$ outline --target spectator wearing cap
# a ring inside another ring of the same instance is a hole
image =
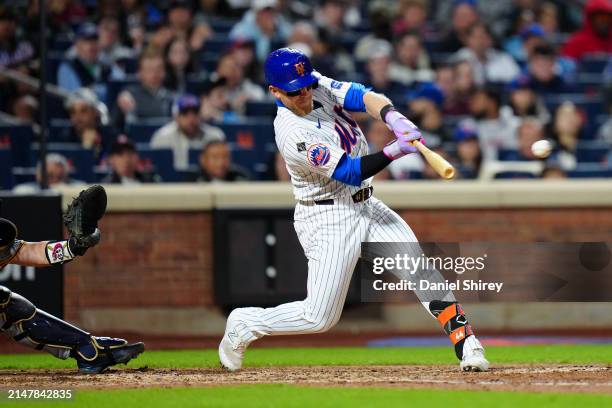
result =
[[[416,82],[429,82],[434,80],[434,73],[430,66],[430,61],[426,50],[423,48],[420,37],[416,32],[405,32],[396,40],[395,47],[395,59],[391,63],[389,69],[389,74],[390,78],[403,84],[408,86]]]
[[[254,41],[257,59],[263,63],[271,51],[271,42],[274,40],[285,41],[291,32],[291,25],[278,11],[278,0],[253,0],[251,4],[251,9],[245,13],[243,17],[231,30],[229,34],[230,39],[234,40],[239,39],[248,39]]]
[[[536,23],[531,23],[520,31],[519,35],[511,36],[504,44],[504,49],[517,61],[523,66],[525,65],[534,48],[539,45],[544,43],[544,38],[546,34],[542,26]]]
[[[518,124],[518,120],[512,113],[510,109],[502,109],[501,93],[495,87],[480,87],[474,92],[469,101],[470,112],[476,122],[476,127],[483,155],[483,160],[488,161],[492,161],[497,160],[499,148],[516,148],[516,139],[515,135]]]
[[[57,73],[57,82],[59,86],[70,91],[75,91],[84,87],[95,88],[97,94],[102,99],[106,96],[105,93],[106,82],[109,78],[111,74],[111,68],[102,62],[100,58],[98,42],[98,29],[93,23],[83,23],[78,29],[76,34],[75,55],[63,61],[59,66]]]
[[[112,184],[131,185],[145,183],[155,183],[163,181],[158,175],[150,171],[143,171],[139,156],[133,143],[124,136],[120,136],[112,145],[108,159],[108,163],[110,167],[110,173],[102,179],[101,183]]]
[[[52,189],[60,187],[64,185],[84,185],[85,183],[79,180],[70,178],[70,166],[66,157],[58,153],[49,153],[46,157],[46,166],[47,180],[49,188]],[[42,167],[39,161],[36,168],[36,181],[24,183],[15,186],[12,191],[16,194],[35,194],[41,192],[40,184],[42,181]]]
[[[408,90],[407,86],[391,78],[390,74],[391,58],[393,50],[391,45],[387,40],[377,39],[371,42],[369,48],[368,56],[366,64],[366,76],[365,83],[376,91],[385,94],[391,99],[399,103],[406,100],[405,96]]]
[[[443,125],[442,114],[441,110],[444,103],[444,96],[440,88],[435,83],[424,83],[418,86],[416,90],[408,94],[408,117],[422,132],[424,136],[427,140],[428,144],[437,145],[450,138]]]
[[[201,101],[200,116],[203,121],[209,123],[225,124],[230,123],[236,123],[241,117],[231,110],[227,95],[227,81],[223,76],[214,80],[209,80],[204,84],[204,88],[200,100]]]
[[[452,53],[457,51],[466,45],[467,41],[467,33],[469,29],[481,19],[477,7],[476,0],[455,0],[452,2],[451,21],[450,28],[444,36],[441,42],[439,51],[442,52]]]
[[[199,156],[199,173],[192,179],[187,181],[206,182],[225,182],[246,181],[251,178],[248,172],[244,169],[236,165],[231,162],[231,151],[229,146],[224,140],[215,140],[205,144]]]
[[[600,54],[608,54],[612,53],[612,1],[608,0],[589,0],[585,6],[584,11],[584,20],[582,28],[571,36],[564,45],[561,50],[561,54],[566,57],[574,59],[580,59],[587,55]]]
[[[191,7],[192,7],[191,1],[187,0],[171,0],[170,5],[167,11],[167,25],[173,38],[178,38],[184,40],[188,45],[191,52],[196,52],[200,50],[208,39],[213,35],[213,31],[207,23],[203,21],[195,21],[193,15]]]
[[[199,115],[201,106],[198,97],[192,94],[183,94],[177,100],[173,108],[173,120],[155,132],[151,140],[150,144],[152,148],[169,149],[173,150],[174,160],[174,167],[178,170],[184,170],[188,168],[189,164],[189,149],[201,149],[205,144],[215,140],[224,140],[225,136],[222,130],[218,128],[202,122]]]
[[[528,61],[527,72],[520,77],[519,80],[526,81],[529,87],[542,96],[563,93],[567,93],[575,91],[575,87],[565,81],[560,72],[560,67],[557,63],[557,55],[554,48],[550,45],[546,44],[542,44],[535,47]]]
[[[134,123],[143,119],[160,118],[165,118],[170,117],[174,94],[162,85],[166,75],[163,58],[159,53],[153,50],[149,50],[142,54],[139,60],[139,64],[138,75],[139,83],[134,85],[129,86],[119,94],[117,101],[117,105],[121,113],[124,117],[126,123]]]
[[[493,46],[493,40],[492,35],[488,27],[482,23],[477,23],[466,30],[466,46],[457,52],[454,56],[454,60],[467,60],[473,67],[475,80],[478,85],[482,85],[488,82],[509,82],[519,74],[520,70],[513,58],[508,54],[504,52],[496,50]]]
[[[457,166],[460,178],[467,179],[474,179],[478,178],[479,173],[482,161],[482,151],[481,151],[475,124],[465,121],[457,126],[453,133],[453,140],[456,144],[457,154]]]
[[[245,105],[247,101],[261,101],[266,98],[266,94],[262,87],[254,83],[249,79],[244,77],[243,69],[236,60],[236,56],[231,53],[225,53],[220,58],[215,71],[211,76],[210,80],[215,81],[220,78],[226,78],[226,84],[227,96],[232,110],[239,114],[243,114],[245,110]]]
[[[96,162],[100,160],[105,152],[106,148],[104,134],[102,129],[100,108],[103,108],[100,103],[94,92],[87,88],[82,88],[76,92],[72,93],[65,103],[65,107],[68,112],[71,126],[67,128],[60,134],[55,136],[57,140],[67,143],[75,143],[88,150],[93,150]]]

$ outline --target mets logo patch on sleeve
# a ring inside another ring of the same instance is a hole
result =
[[[331,156],[330,150],[328,146],[321,144],[317,144],[309,147],[307,154],[308,160],[310,164],[316,167],[323,166],[328,163]]]

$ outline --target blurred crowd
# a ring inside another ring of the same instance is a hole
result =
[[[245,145],[242,133],[227,135],[227,127],[247,131],[253,123],[272,122],[275,109],[263,78],[262,65],[271,49],[291,45],[307,54],[318,72],[341,81],[356,81],[388,96],[422,131],[429,147],[441,153],[457,166],[460,178],[546,178],[608,176],[612,170],[612,0],[320,0],[316,1],[282,0],[46,0],[48,32],[38,30],[38,0],[14,0],[0,5],[0,67],[38,79],[43,71],[66,95],[50,99],[49,141],[92,151],[99,181],[128,184],[162,181],[155,158],[144,161],[139,154],[156,149],[171,151],[172,165],[184,181],[201,182],[289,178],[281,158],[273,150],[274,134],[256,133],[251,147],[261,144],[273,146],[258,155],[265,168],[255,166],[252,156],[234,157]],[[3,129],[10,133],[10,126],[37,123],[39,106],[36,88],[0,73],[0,148]],[[383,179],[432,179],[438,177],[417,154],[395,162],[377,177]],[[76,183],[81,178],[70,157],[55,151],[46,158],[50,182]],[[384,124],[359,113],[356,117],[373,151],[381,149],[393,136]],[[553,153],[545,159],[535,157],[530,146],[541,138],[553,141]],[[15,189],[31,192],[40,176],[40,164],[28,180]],[[47,64],[41,67],[39,46],[43,34],[47,43]]]

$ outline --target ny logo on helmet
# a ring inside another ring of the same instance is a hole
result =
[[[297,73],[298,75],[303,76],[305,73],[305,69],[304,64],[303,62],[299,62],[294,65]]]

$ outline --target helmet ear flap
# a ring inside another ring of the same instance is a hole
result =
[[[0,218],[0,248],[5,247],[13,243],[17,236],[18,231],[16,226],[10,221],[4,218]]]

